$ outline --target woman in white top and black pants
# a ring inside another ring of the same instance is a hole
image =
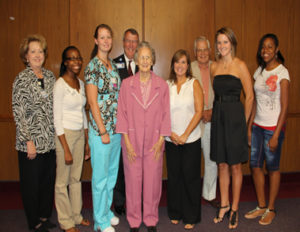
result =
[[[84,154],[86,159],[90,157],[88,143],[87,120],[85,110],[86,98],[85,94],[84,83],[77,76],[80,72],[82,65],[82,58],[78,49],[72,45],[63,50],[60,77],[56,82],[54,88],[54,124],[56,132],[56,146],[57,164],[55,190],[55,201],[60,227],[67,232],[73,232],[80,231],[74,226],[77,224],[87,226],[91,223],[82,217],[81,212],[82,205],[81,184],[80,180],[81,176]]]
[[[166,153],[167,159],[168,181],[167,195],[168,201],[168,214],[173,224],[178,224],[182,219],[186,229],[193,229],[196,223],[200,222],[201,218],[201,174],[200,170],[201,166],[201,131],[199,123],[202,115],[203,107],[203,95],[200,83],[196,79],[192,77],[189,54],[184,50],[178,50],[174,55],[171,62],[171,70],[168,82],[170,93],[170,102],[171,122],[172,132],[171,136],[166,138]]]

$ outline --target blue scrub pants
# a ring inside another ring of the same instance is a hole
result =
[[[121,144],[121,134],[110,134],[110,144],[103,144],[100,136],[96,135],[95,131],[90,127],[89,130],[89,143],[91,151],[92,180],[92,192],[93,206],[94,228],[95,232],[99,229],[103,230],[108,227],[111,226],[110,221],[114,215],[112,211],[110,210],[112,202],[113,194],[113,189],[115,185],[117,177],[119,164]]]

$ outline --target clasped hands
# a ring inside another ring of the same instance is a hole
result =
[[[185,144],[188,137],[185,133],[180,136],[173,132],[172,132],[170,137],[172,141],[175,145],[181,145]]]

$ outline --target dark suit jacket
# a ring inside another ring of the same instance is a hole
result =
[[[126,62],[124,54],[123,54],[119,56],[113,60],[116,63],[118,70],[121,80],[123,80],[128,77],[129,77],[128,70],[127,65],[126,67]],[[137,71],[139,70],[137,65],[136,64],[135,73],[139,72]],[[123,67],[120,67],[121,66]]]

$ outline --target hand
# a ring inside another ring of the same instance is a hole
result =
[[[126,146],[127,156],[130,163],[136,162],[135,161],[136,156],[137,156],[131,143],[129,142],[130,143],[126,143]]]
[[[162,136],[160,136],[159,140],[156,142],[150,150],[150,152],[153,152],[154,150],[154,158],[157,162],[158,161],[162,152],[162,146],[164,142],[164,137]]]
[[[27,144],[27,158],[31,160],[36,158],[37,152],[36,153],[36,148],[33,142],[34,141],[28,141]]]
[[[109,144],[110,142],[110,137],[108,133],[107,133],[103,135],[102,134],[101,139],[103,144]]]
[[[179,137],[176,133],[172,132],[170,138],[172,142],[176,145],[178,145],[178,141]]]
[[[211,108],[210,110],[204,110],[203,113],[202,120],[204,123],[211,122],[212,112]]]
[[[85,143],[84,155],[84,159],[85,161],[89,160],[91,156],[90,149],[88,142]]]
[[[273,137],[271,137],[271,138],[268,143],[269,144],[267,144],[271,152],[275,152],[278,146],[278,139]]]
[[[185,144],[186,141],[188,137],[185,133],[181,135],[178,140],[178,144],[181,145]]]
[[[70,151],[65,151],[64,154],[65,159],[65,163],[66,165],[70,165],[73,164],[73,160],[72,155]]]
[[[251,147],[252,135],[252,131],[250,130],[249,129],[247,134],[248,142],[248,146]]]

